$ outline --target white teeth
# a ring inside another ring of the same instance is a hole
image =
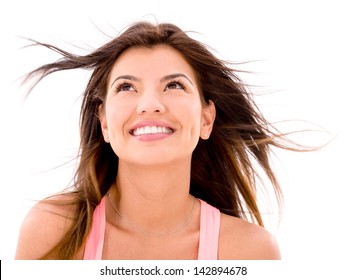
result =
[[[169,134],[173,132],[173,130],[169,128],[165,127],[153,126],[144,126],[146,127],[141,127],[133,130],[132,134],[136,136],[147,134],[155,134],[160,133]]]

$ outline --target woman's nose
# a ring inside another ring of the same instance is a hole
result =
[[[140,98],[138,104],[137,109],[137,113],[139,114],[143,114],[145,113],[150,114],[157,113],[161,113],[165,112],[165,107],[163,103],[162,102],[160,95],[157,93],[151,92],[147,92],[149,93],[143,93]]]

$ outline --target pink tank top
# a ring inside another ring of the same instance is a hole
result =
[[[216,260],[218,257],[218,250],[220,223],[220,211],[216,208],[210,205],[204,201],[200,200],[201,205],[200,224],[200,232],[199,245],[198,260]],[[93,215],[93,221],[91,230],[87,239],[83,260],[102,260],[102,255],[106,222],[105,213],[105,199],[104,197],[96,208]]]

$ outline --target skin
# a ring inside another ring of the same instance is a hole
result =
[[[201,100],[198,84],[194,71],[179,52],[168,46],[160,45],[152,48],[131,48],[124,52],[113,65],[109,79],[105,104],[99,108],[100,121],[105,141],[109,143],[119,158],[119,163],[117,180],[110,190],[111,199],[117,196],[118,200],[113,200],[122,215],[146,231],[154,233],[165,233],[174,231],[188,219],[192,209],[192,218],[188,225],[176,234],[157,238],[147,236],[137,231],[117,215],[109,200],[106,200],[106,229],[102,259],[197,259],[198,253],[200,205],[197,200],[196,207],[192,208],[194,199],[189,193],[191,156],[198,142],[208,138],[212,130],[216,112],[214,104],[210,101]],[[275,240],[272,235],[262,228],[239,219],[222,214],[219,245],[219,259],[280,259],[280,253]],[[22,226],[16,255],[16,259],[34,259],[47,250],[61,238],[69,225],[70,220],[54,213],[56,206],[40,203],[30,211]],[[173,133],[133,136],[133,127],[158,124],[171,128]],[[75,258],[82,259],[84,247]],[[71,209],[59,209],[68,213]],[[43,225],[42,220],[49,221]]]

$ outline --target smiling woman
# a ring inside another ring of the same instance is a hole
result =
[[[39,202],[28,214],[23,224],[19,238],[16,259],[280,259],[280,253],[274,237],[264,229],[256,195],[257,165],[261,167],[271,182],[280,204],[281,194],[279,185],[269,163],[270,146],[290,149],[283,136],[270,127],[258,110],[244,84],[226,64],[217,58],[203,45],[172,24],[136,23],[108,43],[88,55],[80,56],[69,53],[51,45],[36,43],[64,55],[61,60],[41,67],[30,73],[27,79],[38,77],[38,81],[56,71],[71,69],[94,69],[85,91],[80,116],[81,131],[80,159],[73,186],[68,190]],[[49,221],[43,225],[42,220]]]
[[[112,83],[108,90],[105,104],[100,106],[100,121],[105,141],[110,143],[114,152],[122,162],[129,162],[143,166],[149,164],[158,166],[162,164],[173,163],[180,165],[186,161],[191,162],[192,153],[198,142],[200,136],[210,134],[215,116],[215,108],[213,103],[202,105],[201,99],[194,71],[184,58],[180,52],[167,45],[158,45],[150,48],[144,47],[131,48],[122,53],[114,64],[110,76]],[[176,170],[173,165],[168,169]]]

